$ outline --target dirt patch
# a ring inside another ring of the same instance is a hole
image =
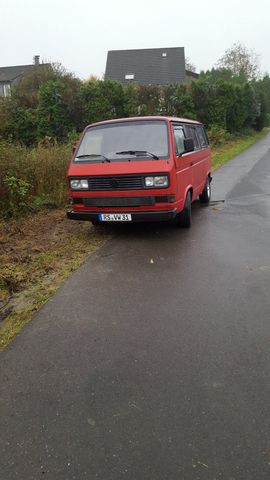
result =
[[[0,222],[0,348],[5,346],[18,332],[22,326],[30,320],[36,310],[40,308],[57,289],[65,278],[82,263],[92,253],[103,244],[106,239],[106,235],[103,229],[94,227],[89,222],[74,222],[67,219],[65,215],[65,211],[61,209],[44,211],[34,215],[14,220]]]

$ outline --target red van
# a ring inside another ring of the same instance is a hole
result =
[[[185,227],[191,227],[191,203],[199,196],[201,203],[209,203],[211,194],[211,156],[207,136],[203,125],[199,122],[187,119],[157,116],[110,120],[96,123],[86,127],[75,150],[67,173],[70,199],[72,210],[67,213],[68,218],[78,220],[91,220],[94,224],[106,222],[172,221],[176,224]]]

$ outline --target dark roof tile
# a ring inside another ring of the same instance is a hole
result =
[[[185,80],[185,56],[183,47],[177,47],[173,48],[160,48],[148,49],[126,50],[116,50],[108,52],[106,68],[105,79],[116,80],[126,84],[130,81],[124,77],[127,75],[134,75],[134,81],[140,84],[151,84],[164,85],[176,83],[183,83]]]
[[[33,70],[36,66],[33,64],[29,65],[13,66],[4,67],[0,67],[0,82],[11,82],[22,75],[23,75]]]

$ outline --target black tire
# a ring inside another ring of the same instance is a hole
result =
[[[205,186],[201,194],[200,196],[199,194],[200,203],[204,204],[208,204],[210,202],[211,196],[211,186],[210,179],[211,178],[207,177]]]
[[[191,226],[191,194],[190,190],[187,194],[185,202],[184,208],[181,212],[177,214],[176,221],[176,225],[183,228],[190,228]]]

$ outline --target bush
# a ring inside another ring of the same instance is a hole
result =
[[[217,126],[211,126],[208,130],[208,136],[211,147],[214,147],[219,146],[225,143],[229,140],[230,136],[228,132],[224,129]]]
[[[7,192],[7,198],[9,198],[9,204],[6,212],[7,216],[13,216],[18,212],[27,209],[27,204],[25,200],[30,187],[30,184],[26,180],[10,175],[6,175],[3,179],[3,184]]]

